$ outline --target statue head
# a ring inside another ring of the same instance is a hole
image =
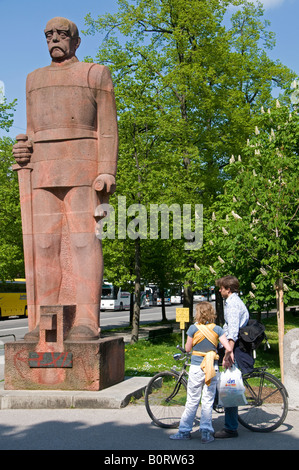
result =
[[[79,36],[78,29],[76,25],[71,21],[65,18],[61,17],[55,17],[48,22],[44,31],[46,38],[48,46],[49,52],[54,62],[62,62],[75,56],[76,51],[80,44],[81,40]]]

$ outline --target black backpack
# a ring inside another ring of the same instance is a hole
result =
[[[249,319],[248,324],[244,327],[240,328],[239,333],[239,346],[242,351],[252,354],[254,350],[256,350],[264,340],[267,341],[267,337],[265,331],[265,326],[256,320],[252,319]]]

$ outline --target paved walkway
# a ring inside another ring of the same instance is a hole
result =
[[[198,426],[194,428],[191,441],[171,441],[168,436],[175,431],[163,429],[152,424],[143,404],[134,404],[130,402],[132,396],[140,396],[148,381],[148,377],[135,377],[100,392],[18,391],[5,391],[3,380],[0,384],[0,450],[101,450],[98,462],[113,463],[111,459],[124,455],[138,460],[116,461],[116,465],[129,463],[132,467],[147,463],[154,463],[152,455],[164,454],[171,450],[177,456],[186,456],[190,459],[184,462],[192,463],[193,455],[196,463],[200,463],[199,450],[299,450],[299,410],[290,410],[283,425],[274,432],[264,434],[251,432],[241,426],[239,428],[239,437],[227,440],[216,440],[208,445],[201,444]],[[223,428],[224,416],[213,412],[213,423],[215,430]],[[4,358],[0,351],[0,382],[4,377]],[[155,463],[168,464],[164,460]]]
[[[235,450],[299,450],[299,411],[290,411],[285,422],[279,429],[271,433],[262,434],[251,432],[240,426],[238,438],[220,440],[216,440],[209,444],[201,444],[198,427],[195,428],[190,441],[171,441],[168,436],[175,431],[160,428],[153,425],[147,414],[144,406],[130,404],[126,407],[121,409],[82,409],[0,410],[0,450],[102,450],[101,454],[96,454],[97,464],[103,463],[103,457],[111,458],[111,454],[131,456],[138,455],[137,451],[148,451],[142,454],[146,460],[148,454],[156,454],[163,450],[166,454],[171,451],[178,455],[196,454],[196,451]],[[215,430],[221,429],[223,425],[223,416],[215,413],[212,418]],[[219,458],[215,455],[217,462],[221,465]]]

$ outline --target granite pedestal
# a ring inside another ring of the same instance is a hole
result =
[[[72,306],[42,307],[38,341],[27,340],[5,343],[5,390],[75,390],[98,391],[116,384],[124,380],[124,341],[122,337],[108,337],[91,341],[71,341],[66,338],[72,326]]]

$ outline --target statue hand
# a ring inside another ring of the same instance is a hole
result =
[[[102,174],[98,175],[94,182],[93,187],[98,194],[97,201],[94,216],[97,222],[101,219],[107,216],[107,205],[109,201],[109,197],[115,192],[116,188],[115,177],[109,174]]]
[[[17,142],[13,147],[13,154],[17,163],[21,165],[28,164],[30,161],[33,150],[33,146],[31,141],[28,140],[28,136],[23,134],[21,134],[16,137]]]
[[[107,194],[107,195],[111,195],[115,192],[116,188],[115,176],[108,174],[101,174],[95,179],[94,184],[94,189],[99,192],[103,192]]]

